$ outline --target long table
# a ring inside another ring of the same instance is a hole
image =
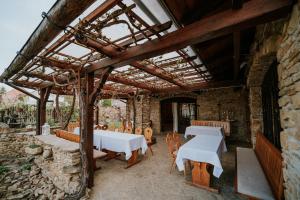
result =
[[[188,160],[189,161],[193,161],[194,165],[192,172],[192,184],[206,189],[213,190],[210,186],[210,175],[207,169],[209,166],[213,166],[213,175],[218,178],[219,178],[223,171],[222,167],[221,162],[222,153],[226,151],[226,147],[223,144],[223,136],[204,134],[199,134],[189,141],[180,147],[178,151],[176,160],[176,164],[180,172],[184,170],[184,162]]]
[[[143,155],[146,151],[148,147],[147,143],[143,135],[128,134],[126,133],[117,132],[106,130],[94,130],[93,139],[93,143],[95,147],[101,150],[105,149],[109,151],[107,155],[111,158],[115,157],[117,153],[121,153],[124,152],[125,154],[125,159],[128,160],[128,167],[132,166],[132,165],[137,163],[138,150],[141,149],[141,151]],[[79,134],[80,130],[78,126],[77,128],[73,129],[75,134]]]
[[[190,135],[194,136],[205,135],[214,136],[218,136],[222,138],[222,144],[225,151],[227,151],[224,134],[223,128],[222,127],[218,127],[200,126],[190,126],[186,128],[185,135],[184,137],[186,138]]]

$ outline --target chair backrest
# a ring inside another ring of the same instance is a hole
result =
[[[224,121],[214,121],[198,120],[192,120],[191,123],[191,125],[196,126],[205,126],[218,127],[222,127],[224,131],[225,136],[230,136],[230,122]]]
[[[144,136],[147,141],[147,142],[151,142],[152,140],[153,130],[149,127],[148,127],[144,129]]]
[[[102,129],[101,125],[97,124],[94,129],[99,130],[101,130]]]
[[[67,131],[70,132],[74,132],[74,130],[75,128],[80,126],[79,122],[69,122],[68,126],[67,127]]]
[[[132,128],[131,127],[127,127],[125,130],[125,133],[127,133],[131,134],[132,132]]]
[[[172,133],[172,136],[174,140],[180,142],[181,144],[181,138],[180,134],[177,133],[177,132],[173,132],[175,133]]]
[[[283,158],[282,160],[281,152],[271,143],[270,143],[266,137],[264,137],[262,133],[257,133],[256,137],[256,141],[255,152],[258,159],[268,180],[271,187],[274,195],[276,199],[281,200],[283,197],[283,179],[282,164]]]
[[[166,138],[166,142],[168,146],[168,148],[169,154],[173,156],[174,155],[173,152],[177,150],[178,150],[181,145],[181,144],[178,140],[174,139],[173,134],[167,134]]]
[[[55,129],[55,132],[56,136],[70,141],[79,143],[80,141],[80,136],[64,130],[57,129],[56,131]]]
[[[142,128],[141,127],[137,127],[136,129],[135,127],[135,134],[140,135],[142,135]]]
[[[165,140],[167,144],[174,139],[173,138],[173,137],[172,133],[168,133]]]

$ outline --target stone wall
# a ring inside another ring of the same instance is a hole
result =
[[[160,134],[161,132],[161,123],[160,104],[160,100],[152,97],[150,100],[150,119],[152,122],[153,133],[156,134]]]
[[[226,120],[228,111],[229,113],[229,119],[232,120],[232,129],[230,138],[239,141],[243,141],[247,142],[249,137],[248,131],[247,116],[247,91],[241,88],[227,88],[223,89],[217,89],[205,91],[198,95],[197,100],[198,109],[197,112],[197,119],[202,120]]]
[[[43,153],[36,155],[34,162],[36,163],[41,170],[42,174],[50,179],[54,184],[57,187],[63,191],[70,194],[75,192],[79,190],[80,182],[80,170],[81,162],[79,148],[79,144],[75,143],[59,138],[54,135],[44,136],[35,136],[35,143],[43,147]]]
[[[260,26],[257,29],[256,40],[253,45],[250,66],[250,71],[248,79],[248,85],[250,92],[249,102],[251,107],[255,98],[261,98],[257,89],[252,87],[260,87],[264,76],[264,72],[269,68],[272,62],[277,61],[278,65],[277,67],[279,83],[279,94],[280,118],[282,130],[280,134],[281,149],[284,162],[283,169],[285,192],[285,199],[300,199],[300,175],[299,177],[300,171],[300,124],[299,126],[300,118],[300,16],[299,3],[296,3],[289,18]],[[251,115],[255,120],[256,116],[259,122],[262,118],[255,114],[262,112],[258,101],[257,99],[256,105],[251,111]],[[252,137],[255,138],[256,125],[255,124],[257,121],[253,120],[251,127]],[[253,141],[255,144],[255,139]]]
[[[133,121],[134,114],[133,105],[134,102],[135,106],[135,111],[136,109],[135,118],[135,126],[144,129],[149,126],[150,122],[150,111],[151,113],[150,103],[151,99],[149,95],[138,95],[135,99],[131,98],[127,100],[126,109],[126,120],[129,121]]]
[[[277,54],[277,58],[279,63],[278,68],[280,96],[279,103],[281,109],[280,114],[282,131],[281,136],[282,155],[283,155],[285,165],[283,171],[285,183],[285,196],[287,200],[292,199],[300,199],[300,146],[300,69],[300,15],[299,2],[294,8],[291,17],[286,25],[286,27],[283,32],[283,36],[281,44]]]
[[[47,136],[35,136],[33,132],[29,133],[14,133],[0,134],[0,156],[1,160],[13,159],[17,158],[30,157],[34,158],[33,161],[36,166],[34,173],[41,173],[41,177],[46,177],[57,188],[64,193],[73,193],[79,190],[80,180],[80,157],[79,146],[78,144],[61,139],[53,135]],[[31,148],[34,145],[38,147]]]
[[[280,20],[274,22],[258,26],[257,29],[254,43],[253,43],[250,51],[251,55],[249,62],[250,67],[247,80],[247,86],[249,90],[249,98],[250,120],[251,140],[254,148],[256,140],[256,133],[263,130],[262,98],[262,94],[261,87],[266,73],[272,64],[277,61],[276,54],[281,42],[282,38],[282,32],[284,25],[285,20]]]

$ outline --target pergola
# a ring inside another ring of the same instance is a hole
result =
[[[193,92],[208,88],[232,86],[238,86],[243,84],[244,65],[247,60],[249,46],[254,34],[254,26],[283,17],[289,12],[292,2],[287,0],[255,0],[245,1],[241,0],[223,1],[190,1],[180,9],[174,7],[175,3],[170,0],[160,0],[160,5],[168,15],[168,20],[161,19],[141,1],[137,0],[124,2],[120,0],[108,0],[96,6],[94,10],[86,15],[76,24],[69,24],[74,20],[96,1],[92,0],[80,1],[58,0],[48,13],[43,13],[43,19],[16,57],[0,77],[0,81],[4,82],[14,87],[22,87],[40,90],[38,126],[37,130],[40,134],[40,126],[45,123],[45,106],[50,93],[67,95],[71,95],[76,91],[80,98],[81,126],[81,146],[83,169],[83,185],[91,187],[93,183],[93,114],[93,107],[96,100],[104,98],[129,98],[133,95],[140,94],[163,95],[169,93]]]

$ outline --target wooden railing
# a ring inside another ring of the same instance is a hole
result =
[[[205,126],[218,127],[222,127],[224,132],[225,136],[230,136],[230,122],[224,121],[213,121],[197,120],[192,120],[191,123],[191,125],[196,126]]]

